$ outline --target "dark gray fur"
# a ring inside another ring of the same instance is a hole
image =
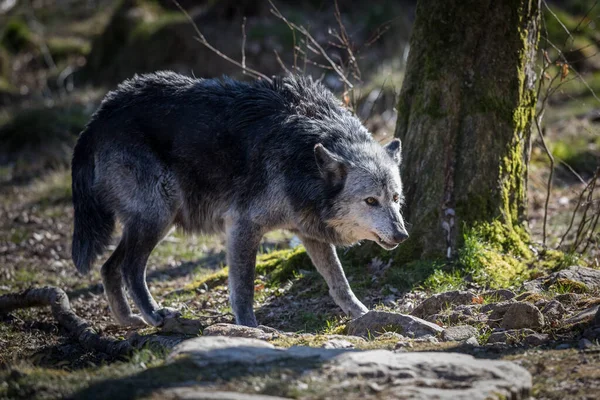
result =
[[[333,298],[345,312],[357,318],[368,310],[352,293],[336,254],[335,245],[347,246],[364,239],[377,241],[384,248],[391,249],[407,237],[400,211],[402,189],[398,171],[401,149],[397,139],[384,148],[377,144],[360,122],[323,85],[301,77],[286,77],[270,83],[259,81],[244,83],[225,78],[220,80],[193,79],[169,72],[159,72],[129,79],[108,94],[80,137],[75,148],[72,165],[75,220],[73,243],[73,259],[80,273],[87,272],[109,241],[118,217],[124,228],[120,244],[102,268],[102,276],[110,307],[118,322],[128,325],[150,324],[158,326],[175,310],[160,309],[148,291],[145,280],[146,261],[152,250],[173,225],[195,233],[226,232],[231,304],[238,324],[257,325],[252,306],[255,258],[262,236],[271,229],[285,228],[294,231],[302,240],[313,263],[326,280]],[[125,296],[125,286],[142,314],[142,318],[132,314]],[[364,200],[370,196],[377,200],[371,206]]]

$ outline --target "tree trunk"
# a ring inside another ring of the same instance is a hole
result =
[[[398,250],[404,259],[437,259],[454,255],[461,242],[463,229],[478,223],[499,220],[508,230],[522,230],[526,207],[527,166],[530,149],[530,135],[536,104],[534,61],[539,37],[540,0],[419,0],[410,46],[407,70],[398,105],[398,121],[395,134],[403,142],[402,176],[406,198],[405,217],[412,226],[411,239]]]

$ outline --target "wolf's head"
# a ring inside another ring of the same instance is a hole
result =
[[[384,147],[373,142],[356,144],[354,148],[345,148],[337,152],[326,148],[321,144],[317,144],[314,149],[316,161],[322,176],[330,186],[336,188],[327,222],[346,242],[353,243],[362,240],[371,240],[388,250],[394,249],[400,243],[408,238],[403,219],[400,213],[400,208],[403,200],[402,185],[399,173],[399,167],[401,159],[401,142],[397,138]]]

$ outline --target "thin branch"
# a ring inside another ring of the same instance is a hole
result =
[[[245,73],[246,69],[246,57],[245,53],[246,39],[246,29],[245,31],[246,23],[246,18],[244,15],[242,25],[242,44],[241,48],[242,58],[242,62],[241,62],[244,73]]]
[[[177,0],[171,0],[183,14],[193,28],[197,36],[195,39],[220,57],[233,64],[237,66],[243,70],[243,72],[256,78],[263,79],[272,84],[272,79],[260,72],[245,66],[241,63],[231,58],[210,44],[201,32],[197,25],[187,11],[179,4]]]
[[[330,57],[327,53],[313,36],[307,31],[305,27],[296,24],[286,19],[275,5],[272,0],[268,0],[272,8],[270,10],[273,15],[287,23],[291,27],[301,33],[312,45],[310,49],[316,52],[322,56],[329,64],[339,77],[349,88],[353,88],[353,84],[349,81],[343,72],[340,68]]]

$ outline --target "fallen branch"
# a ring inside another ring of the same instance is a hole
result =
[[[46,286],[48,287],[28,289],[20,293],[14,294],[8,294],[0,296],[0,314],[7,313],[19,309],[26,308],[50,306],[54,317],[60,325],[68,331],[70,336],[74,338],[86,349],[97,351],[113,356],[123,356],[128,355],[132,352],[133,348],[129,342],[106,337],[101,337],[92,327],[90,323],[75,314],[71,307],[67,294],[62,289],[54,287]]]

